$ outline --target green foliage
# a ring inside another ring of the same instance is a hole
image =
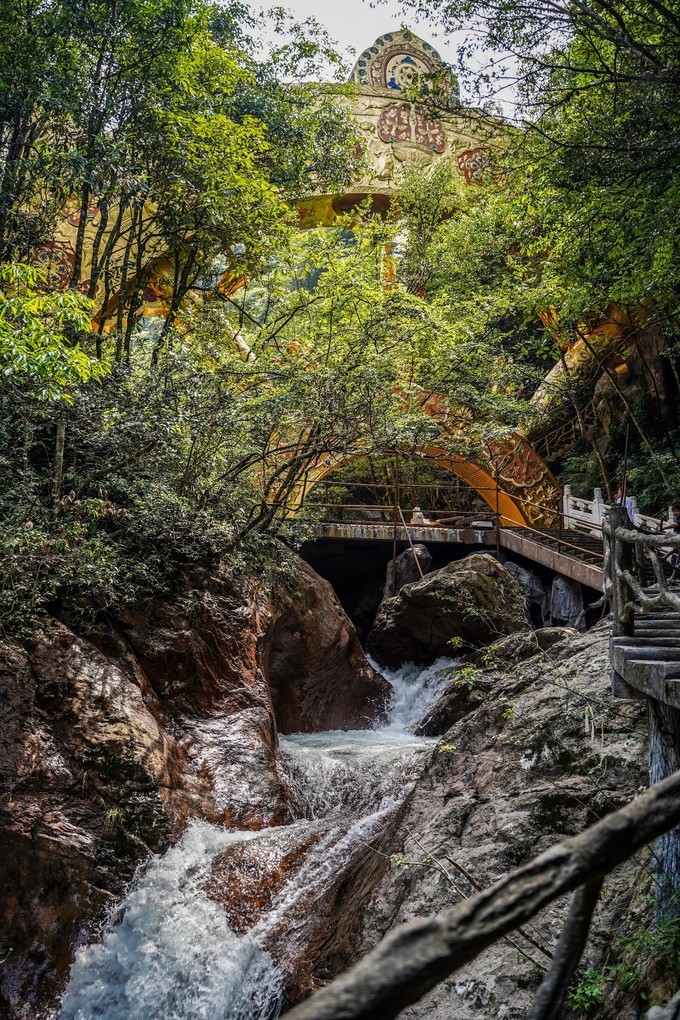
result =
[[[38,268],[16,263],[0,267],[0,369],[5,385],[22,384],[30,395],[40,400],[60,398],[71,401],[70,392],[77,384],[103,378],[107,365],[88,355],[75,338],[90,333],[91,302],[73,291],[57,292],[47,290],[45,273]]]
[[[461,667],[455,671],[453,682],[454,686],[461,687],[465,687],[469,692],[473,692],[477,687],[480,681],[483,677],[483,671],[470,665],[466,665]]]
[[[321,29],[310,22],[301,27],[277,14],[282,44],[265,62],[257,58],[257,43],[247,34],[254,26],[245,5],[235,0],[218,7],[209,0],[123,0],[115,5],[100,0],[84,5],[76,0],[27,1],[10,13],[0,13],[0,62],[4,69],[0,92],[0,262],[25,257],[53,238],[54,227],[66,207],[76,225],[70,285],[94,297],[103,283],[105,292],[99,323],[100,335],[108,321],[118,330],[114,356],[129,359],[131,332],[156,259],[165,258],[173,268],[163,281],[171,293],[166,323],[171,325],[187,292],[212,286],[228,267],[234,274],[251,270],[262,254],[274,252],[294,199],[313,174],[319,186],[330,188],[350,179],[357,165],[355,128],[329,94],[314,95],[307,84],[286,85],[283,79],[312,71],[333,52]],[[96,238],[86,238],[85,224],[93,215],[98,225]],[[110,302],[125,280],[119,301]]]
[[[503,320],[513,328],[527,316],[517,334],[523,346],[538,329],[538,352],[584,340],[601,347],[608,326],[630,319],[632,340],[640,329],[663,332],[673,348],[677,383],[678,247],[680,64],[680,23],[675,7],[646,0],[633,4],[620,0],[593,5],[529,0],[519,5],[508,0],[405,0],[406,7],[438,20],[448,30],[461,29],[469,34],[459,48],[459,73],[478,97],[513,99],[514,124],[501,127],[494,115],[487,118],[495,168],[487,170],[484,187],[475,189],[480,207],[476,220],[462,209],[485,255],[479,263],[475,257],[475,241],[461,238],[460,259],[464,266],[470,251],[471,285],[463,291],[471,305],[463,320],[485,322],[488,307],[501,311],[505,303],[508,316],[487,322],[494,328]],[[651,428],[639,419],[632,428],[644,437],[644,463],[640,464],[637,492],[653,490],[647,510],[667,502],[679,485],[680,448],[671,428]],[[439,262],[431,255],[422,262],[432,277],[436,282]],[[443,249],[441,279],[445,290],[451,256]],[[483,280],[493,281],[495,266],[504,270],[488,295]],[[449,230],[454,238],[461,211],[458,205]],[[539,311],[547,324],[541,332],[534,319]],[[495,237],[484,229],[496,217]],[[547,387],[543,395],[555,405],[555,394]],[[572,464],[566,481],[577,474],[577,464]],[[620,478],[620,449],[614,477]],[[658,409],[651,422],[660,425]]]
[[[617,937],[621,950],[621,961],[609,969],[611,977],[626,991],[649,999],[650,986],[654,979],[666,974],[676,976],[680,968],[680,917],[664,914],[652,924],[640,924],[624,935]]]
[[[554,308],[569,338],[602,302],[644,300],[670,310],[673,188],[651,168],[645,181],[630,177],[630,154],[618,153],[586,174],[575,156],[579,135],[595,148],[599,123],[624,129],[632,109],[626,85],[613,125],[605,89],[592,80],[588,33],[537,36],[548,45],[549,70],[526,87],[545,91],[545,123],[563,139],[558,145],[538,130],[508,132],[502,146],[496,121],[490,122],[500,173],[489,172],[484,187],[464,187],[456,166],[441,159],[429,174],[405,173],[401,197],[385,223],[362,208],[332,229],[298,231],[290,201],[313,190],[329,194],[354,178],[358,165],[355,131],[342,107],[347,88],[308,86],[322,59],[339,60],[316,23],[296,26],[276,11],[282,44],[266,61],[257,57],[252,19],[239,1],[217,7],[205,0],[124,0],[120,3],[28,0],[11,16],[0,13],[0,58],[9,73],[0,86],[0,258],[4,259],[0,305],[0,568],[0,602],[7,632],[25,632],[46,609],[82,619],[168,589],[184,565],[256,547],[270,560],[271,534],[294,544],[304,532],[293,518],[301,496],[326,469],[359,457],[416,456],[433,449],[470,458],[487,456],[489,444],[532,419],[527,397],[556,358],[555,331],[542,323],[538,312]],[[77,223],[70,289],[61,292],[36,271],[9,265],[48,240],[66,202]],[[152,268],[164,257],[168,306],[160,320],[137,322]],[[521,44],[527,37],[521,23],[504,2],[492,30]],[[565,91],[564,55],[583,78],[575,92]],[[89,327],[93,294],[107,291],[94,336]],[[616,188],[626,181],[624,216],[615,216]],[[225,277],[250,281],[234,291],[215,286]],[[470,0],[458,13],[487,12],[483,0]],[[656,108],[645,106],[646,132],[652,138]],[[660,203],[652,209],[647,179],[655,181]],[[99,218],[95,236],[84,228],[91,215]],[[524,616],[521,594],[512,612]]]
[[[606,984],[615,983],[625,992],[645,1000],[650,1000],[653,983],[668,975],[674,981],[680,967],[680,918],[666,914],[650,925],[646,920],[616,938],[619,959],[616,963],[604,965],[597,969],[587,971],[580,980],[571,986],[567,1000],[569,1008],[577,1015],[587,1015],[604,1001]]]
[[[650,457],[649,452],[635,429],[630,428],[628,446],[627,469],[627,491],[636,497],[641,513],[666,519],[669,505],[680,491],[680,463],[669,448],[668,443],[676,450],[680,449],[680,430],[672,428],[665,429],[660,415],[644,400],[637,403],[636,412],[663,468],[665,479],[661,477],[656,463]],[[561,460],[560,476],[565,484],[570,484],[575,495],[591,499],[593,487],[603,485],[600,466],[592,451],[577,449]],[[625,444],[626,419],[611,428],[607,443],[601,453],[607,473],[615,488],[620,484]]]
[[[456,383],[464,388],[466,401],[484,415],[489,397],[493,395],[495,421],[502,406],[509,423],[517,421],[518,413],[531,413],[521,399],[529,395],[557,356],[549,334],[537,316],[546,299],[540,281],[530,275],[520,249],[521,240],[516,212],[506,190],[493,187],[493,180],[482,188],[465,187],[455,164],[442,159],[427,177],[413,170],[405,177],[400,207],[403,235],[407,241],[397,268],[406,290],[423,295],[447,320],[463,364],[479,370],[484,360],[492,381],[482,400],[475,390],[473,371],[468,388],[463,371]],[[445,374],[448,350],[441,350],[441,372]]]
[[[570,988],[567,998],[567,1003],[570,1010],[578,1016],[588,1015],[604,1001],[604,992],[605,976],[603,970],[589,970],[579,982]]]
[[[497,646],[492,644],[481,650],[481,658],[485,667],[490,669],[499,668],[501,664],[501,662],[497,654]]]
[[[409,870],[411,866],[407,858],[402,853],[396,853],[390,856],[390,861],[397,870]]]

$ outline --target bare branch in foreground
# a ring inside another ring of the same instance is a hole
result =
[[[430,918],[414,921],[395,930],[361,961],[286,1015],[289,1020],[392,1020],[409,1004],[416,1002],[443,979],[473,959],[502,936],[524,923],[560,896],[609,873],[645,845],[680,822],[680,770],[633,801],[580,834],[558,844],[476,896]]]
[[[553,963],[548,973],[539,987],[527,1020],[544,1020],[558,1016],[569,986],[581,958],[587,942],[592,917],[597,904],[603,881],[601,876],[580,887],[574,895],[569,914],[564,924],[555,950]]]

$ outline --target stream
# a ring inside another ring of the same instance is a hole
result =
[[[452,660],[441,660],[423,671],[411,666],[394,672],[382,671],[394,689],[386,725],[369,730],[336,731],[280,736],[278,768],[288,787],[293,822],[260,831],[230,831],[204,822],[193,822],[175,847],[150,859],[139,871],[126,897],[112,912],[96,942],[78,949],[61,1007],[61,1020],[273,1020],[285,1006],[284,987],[286,972],[303,959],[316,925],[328,918],[333,926],[333,890],[372,853],[370,845],[381,837],[425,765],[436,740],[415,737],[409,728],[425,715],[447,683]]]

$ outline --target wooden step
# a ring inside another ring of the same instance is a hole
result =
[[[675,662],[629,659],[620,664],[621,668],[614,667],[616,671],[624,680],[627,685],[645,696],[670,705],[680,709],[680,662]]]

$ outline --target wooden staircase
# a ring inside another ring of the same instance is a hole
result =
[[[662,608],[643,615],[636,615],[634,635],[611,636],[611,661],[613,670],[624,682],[628,689],[627,696],[640,698],[649,697],[680,709],[680,612]],[[657,589],[650,587],[645,589],[646,594],[653,596]]]

